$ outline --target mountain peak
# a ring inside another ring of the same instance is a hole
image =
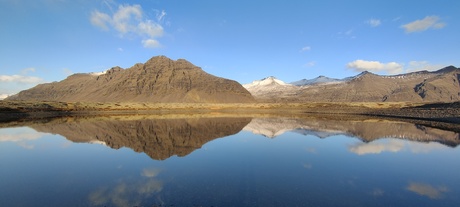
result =
[[[264,78],[260,80],[253,81],[253,82],[248,84],[244,84],[243,87],[248,88],[262,86],[285,86],[290,85],[280,80],[273,76],[269,76],[269,77]]]

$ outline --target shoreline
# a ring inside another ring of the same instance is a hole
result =
[[[122,102],[112,103],[54,102],[37,102],[15,101],[0,101],[0,122],[5,122],[24,119],[36,119],[66,116],[110,115],[123,115],[156,114],[160,115],[171,114],[223,114],[260,115],[264,114],[271,115],[288,115],[309,114],[318,116],[321,115],[353,115],[398,118],[451,123],[460,123],[460,102],[446,103],[419,103],[397,102],[351,102],[347,103],[331,102],[324,103],[320,102],[300,103],[124,103]]]

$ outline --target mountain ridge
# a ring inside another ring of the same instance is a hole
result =
[[[290,87],[282,86],[267,88],[262,87],[264,86],[251,87],[247,84],[242,85],[259,101],[266,102],[383,102],[387,101],[398,102],[451,102],[460,101],[460,69],[453,66],[448,66],[436,71],[421,71],[395,75],[378,75],[368,71],[364,71],[357,75],[340,79],[336,79],[322,76],[312,79],[304,79],[297,81],[291,82]]]

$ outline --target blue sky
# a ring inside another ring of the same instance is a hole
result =
[[[401,1],[393,0],[371,1],[366,0],[278,1],[218,1],[214,0],[198,1],[154,0],[124,1],[106,0],[0,0],[0,25],[2,29],[0,36],[0,97],[18,92],[40,83],[59,81],[74,73],[100,72],[114,66],[127,68],[158,55],[165,55],[173,59],[184,58],[211,74],[235,80],[243,84],[269,76],[274,76],[286,82],[325,75],[335,79],[355,75],[364,70],[384,75],[401,73],[425,69],[432,70],[452,65],[460,68],[460,1],[451,0],[423,1]]]

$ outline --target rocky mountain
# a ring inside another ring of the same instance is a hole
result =
[[[325,77],[320,77],[310,80],[302,80],[281,87],[277,86],[275,90],[271,84],[267,87],[260,85],[256,87],[251,84],[247,84],[243,85],[257,100],[267,102],[278,102],[282,101],[293,102],[306,102],[310,101],[327,102],[433,102],[449,102],[460,101],[460,69],[453,66],[450,66],[433,72],[423,71],[398,75],[386,76],[377,75],[367,71],[355,76],[342,79],[332,79]]]
[[[127,69],[123,69],[119,67],[114,67],[102,73],[76,74],[70,76],[62,81],[37,85],[36,87],[23,91],[6,99],[11,100],[45,101],[88,102],[197,102],[216,103],[253,102],[254,100],[250,93],[237,82],[208,74],[198,67],[183,59],[175,61],[163,56],[157,56],[152,58],[145,63],[139,63]]]

